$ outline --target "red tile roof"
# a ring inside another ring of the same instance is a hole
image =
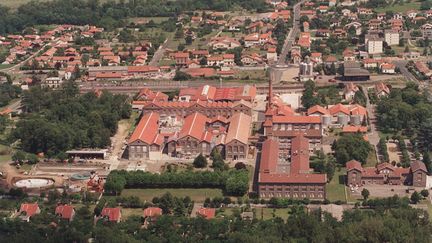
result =
[[[250,133],[250,130],[252,122],[252,118],[249,116],[243,113],[235,113],[230,119],[230,126],[229,124],[228,132],[226,138],[226,143],[229,143],[235,140],[242,143],[247,145]]]
[[[162,141],[162,137],[158,134],[159,125],[158,123],[160,118],[159,114],[154,112],[149,112],[151,113],[146,113],[141,119],[131,136],[128,143],[132,143],[138,141],[138,140],[143,142],[149,145],[154,144],[156,144],[161,145],[163,140]]]
[[[211,219],[215,217],[216,209],[214,208],[206,208],[202,207],[204,208],[200,208],[197,213],[198,214],[205,218],[206,219]]]
[[[282,123],[301,124],[320,124],[321,122],[321,118],[317,116],[274,116],[273,119],[273,123]]]
[[[345,127],[344,125],[342,132],[345,133],[358,133],[356,132],[366,133],[368,129],[367,128],[366,126],[358,126],[346,125]]]
[[[272,174],[264,173],[260,173],[259,176],[259,182],[262,183],[286,183],[305,184],[314,183],[325,184],[327,180],[326,178],[326,174],[284,174],[280,173]]]
[[[102,217],[106,217],[110,220],[108,221],[119,221],[121,218],[121,212],[120,208],[103,208],[102,213],[101,211],[101,215]]]
[[[128,66],[128,73],[144,73],[155,72],[159,72],[159,67],[153,66]]]
[[[415,161],[413,162],[412,162],[410,166],[413,173],[414,172],[418,170],[421,170],[425,172],[428,172],[426,167],[424,163],[420,161]]]
[[[293,174],[299,174],[308,173],[310,169],[309,164],[309,140],[300,134],[299,136],[294,137],[291,141],[291,162],[290,173]]]
[[[210,120],[204,115],[200,113],[196,112],[196,113],[190,115],[185,118],[183,127],[182,128],[179,133],[179,138],[184,138],[182,137],[190,136],[198,140],[203,140],[207,138],[207,131],[205,131],[205,128],[206,122]]]
[[[28,217],[32,217],[33,215],[38,214],[39,207],[37,203],[24,203],[22,204],[21,204],[19,212],[26,212],[26,216]]]
[[[276,172],[277,165],[278,163],[279,143],[277,140],[273,139],[266,139],[262,145],[262,149],[260,163],[260,169],[259,169],[261,173],[272,173]]]
[[[355,169],[359,171],[363,171],[363,167],[362,167],[361,163],[355,160],[352,160],[346,163],[346,170],[349,171]]]
[[[328,109],[331,115],[334,115],[338,113],[343,113],[347,115],[350,115],[349,109],[345,106],[339,103],[340,104],[337,104],[333,106]]]
[[[212,68],[186,68],[188,69],[184,69],[184,72],[192,76],[193,77],[208,77],[215,76],[216,74],[216,70]]]
[[[328,115],[330,114],[328,110],[323,107],[319,105],[314,105],[316,106],[311,107],[307,110],[307,114],[310,115],[317,113],[320,113],[322,115]]]
[[[149,207],[143,210],[145,211],[143,213],[144,217],[157,217],[162,215],[162,209],[158,207]]]
[[[74,207],[70,205],[58,205],[55,210],[55,214],[61,216],[61,218],[69,220],[71,220],[74,214]]]

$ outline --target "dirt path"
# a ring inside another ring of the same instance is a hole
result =
[[[121,120],[118,125],[118,129],[117,132],[112,139],[112,143],[113,147],[111,154],[109,158],[110,169],[112,170],[117,169],[118,166],[120,162],[123,151],[122,148],[124,145],[125,140],[128,134],[129,128],[130,130],[131,125],[130,121],[125,119],[126,120]]]

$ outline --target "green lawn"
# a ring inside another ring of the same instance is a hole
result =
[[[141,208],[122,208],[121,211],[122,213],[122,217],[125,219],[131,216],[142,216],[143,214],[143,209]]]
[[[266,70],[240,70],[235,74],[235,78],[238,79],[247,81],[250,80],[263,80],[263,79],[267,80]]]
[[[414,1],[410,2],[406,2],[402,4],[397,4],[391,5],[384,7],[380,8],[376,8],[375,11],[379,13],[384,13],[387,11],[391,11],[396,13],[401,12],[405,12],[409,10],[418,10],[420,9],[420,5],[421,3],[417,1]]]
[[[151,21],[151,20],[157,24],[162,23],[162,22],[167,20],[170,18],[168,17],[140,17],[136,18],[130,18],[129,21],[137,23],[142,22],[146,22]]]
[[[13,64],[0,64],[0,70],[10,68],[11,67],[15,65]]]
[[[135,128],[138,123],[138,119],[140,115],[140,112],[136,111],[132,111],[130,118],[126,120],[122,120],[119,122],[126,122],[131,124],[131,125],[128,132],[131,133],[133,132]]]
[[[1,145],[0,143],[0,164],[5,163],[11,161],[11,155],[8,150],[8,147],[4,145]]]
[[[287,219],[290,211],[290,208],[274,208],[276,209],[270,208],[255,208],[256,211],[255,216],[257,219],[261,219],[267,220],[271,219],[275,217],[279,217],[285,220]],[[231,216],[233,213],[235,209],[233,208],[224,208],[219,212],[218,211],[217,216]]]
[[[341,168],[340,170],[336,169],[335,173],[332,179],[326,186],[326,198],[332,202],[337,201],[346,201],[345,180],[346,170],[345,168]]]
[[[126,189],[122,191],[121,196],[138,196],[141,200],[146,201],[151,201],[155,197],[159,197],[168,192],[177,197],[182,197],[189,196],[193,201],[198,202],[202,202],[208,197],[212,198],[217,197],[223,197],[222,190],[218,189],[194,189],[172,188],[167,189]]]
[[[366,167],[375,167],[375,166],[378,162],[377,158],[376,157],[375,149],[372,149],[372,150],[369,154],[366,162],[367,163],[362,166]]]

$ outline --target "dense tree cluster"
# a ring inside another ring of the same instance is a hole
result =
[[[23,150],[30,153],[36,153],[43,152],[49,156],[53,156],[72,148],[104,148],[110,144],[110,136],[116,132],[117,128],[117,122],[121,119],[130,117],[131,108],[126,96],[103,93],[99,98],[93,93],[89,93],[80,96],[74,83],[68,82],[61,91],[56,91],[34,87],[23,93],[23,104],[27,112],[17,124],[12,133],[12,139],[19,139]]]
[[[417,85],[410,83],[403,89],[393,89],[389,97],[381,99],[377,104],[377,108],[376,108],[378,124],[380,128],[383,132],[396,134],[400,133],[415,141],[420,149],[430,151],[432,148],[432,103],[427,98],[427,94],[421,93]]]
[[[165,172],[161,174],[139,171],[122,171],[114,170],[109,173],[105,186],[105,192],[119,194],[123,188],[219,188],[224,189],[228,195],[242,196],[247,192],[249,187],[248,180],[248,170],[233,170],[235,169],[227,171],[217,171],[213,172],[209,171],[202,171],[194,172],[190,171],[176,172]]]
[[[21,6],[15,12],[9,9],[0,5],[0,34],[15,32],[20,31],[29,26],[45,24],[72,24],[83,25],[92,24],[110,28],[122,26],[126,18],[131,17],[164,16],[175,16],[185,11],[191,11],[203,9],[206,10],[229,11],[236,7],[250,10],[265,11],[268,9],[267,5],[264,0],[220,0],[216,1],[200,0],[184,0],[180,1],[160,0],[153,0],[139,1],[135,0],[121,1],[105,1],[102,3],[98,0],[55,0],[45,2],[41,5],[39,1],[32,1]]]
[[[334,151],[337,162],[343,165],[347,162],[351,160],[356,160],[364,164],[366,161],[369,154],[372,150],[372,147],[369,142],[364,139],[362,133],[357,133],[353,134],[346,134],[342,136],[337,140],[333,143],[332,148]]]
[[[309,80],[304,83],[305,89],[301,98],[302,105],[306,110],[313,106],[318,105],[324,106],[334,104],[341,103],[341,97],[339,94],[339,90],[342,86],[333,85],[325,87],[320,88],[316,87],[314,81]]]
[[[387,146],[386,142],[387,143],[386,139],[382,138],[379,141],[378,145],[378,149],[380,153],[382,156],[382,161],[385,162],[389,162],[389,155],[387,150]]]
[[[321,151],[315,156],[311,157],[311,168],[313,168],[315,172],[322,173],[326,173],[327,175],[327,181],[331,181],[334,175],[336,167],[336,159],[331,155],[326,155]]]
[[[90,237],[95,242],[276,242],[395,242],[430,242],[431,226],[427,215],[424,211],[403,206],[395,207],[385,210],[354,210],[345,212],[342,221],[337,221],[328,214],[317,211],[308,213],[300,206],[292,208],[283,218],[277,217],[271,220],[264,220],[242,221],[238,215],[217,219],[207,220],[200,217],[194,218],[164,215],[147,227],[142,227],[143,221],[141,217],[137,216],[130,217],[117,224],[100,221],[96,224],[93,223],[93,216],[88,207],[83,207],[77,210],[74,220],[70,222],[60,220],[51,213],[44,211],[39,215],[33,217],[30,223],[6,218],[0,221],[0,242],[86,242]]]
[[[12,82],[7,82],[0,84],[0,107],[2,107],[8,105],[11,100],[17,98],[21,93],[21,88],[18,86],[12,85]]]

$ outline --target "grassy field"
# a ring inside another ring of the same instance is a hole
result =
[[[411,2],[406,2],[402,4],[397,4],[391,5],[381,8],[376,8],[375,11],[379,13],[384,13],[387,11],[392,11],[396,13],[401,12],[405,12],[409,10],[419,10],[420,8],[420,4],[422,4],[418,1],[413,1]]]
[[[267,79],[265,70],[240,70],[235,74],[235,78],[238,79],[252,80],[260,80]]]
[[[122,218],[123,216],[125,219],[131,216],[142,216],[143,214],[143,209],[141,208],[122,208],[121,210],[122,214]]]
[[[0,64],[0,70],[10,68],[11,67],[15,65],[13,64]]]
[[[29,2],[32,0],[1,0],[0,3],[0,5],[6,6],[10,8],[15,9],[19,7],[21,5]],[[39,0],[41,2],[46,1],[48,0]]]
[[[11,155],[8,150],[9,150],[7,146],[3,145],[0,144],[0,153],[1,151],[0,160],[0,164],[5,163],[11,161]]]
[[[138,123],[138,119],[140,115],[140,113],[136,111],[132,111],[131,115],[129,119],[120,121],[121,122],[125,122],[131,124],[131,125],[128,132],[129,134],[133,132],[135,128]]]
[[[290,208],[275,208],[277,209],[269,208],[256,208],[256,218],[259,219],[267,220],[271,219],[275,217],[279,217],[285,220],[287,219],[290,211]],[[222,211],[217,214],[218,217],[225,216],[230,216],[233,214],[234,210],[233,208],[223,208]]]
[[[139,23],[146,23],[150,21],[152,21],[156,23],[157,24],[161,23],[169,19],[169,17],[138,17],[136,18],[130,18],[129,20],[130,22]]]
[[[377,158],[376,157],[376,153],[374,148],[369,154],[367,159],[366,164],[362,165],[365,167],[374,167],[378,162]]]
[[[193,201],[198,202],[203,202],[208,197],[212,198],[217,197],[222,197],[223,195],[221,189],[190,189],[174,188],[169,189],[126,189],[122,191],[121,196],[138,196],[141,200],[146,201],[151,201],[155,197],[159,197],[168,192],[177,197],[182,197],[189,196]]]
[[[335,173],[331,181],[326,185],[326,189],[327,199],[331,201],[332,202],[340,200],[341,201],[346,201],[345,180],[346,170],[345,168],[341,168],[340,170],[336,169]]]

